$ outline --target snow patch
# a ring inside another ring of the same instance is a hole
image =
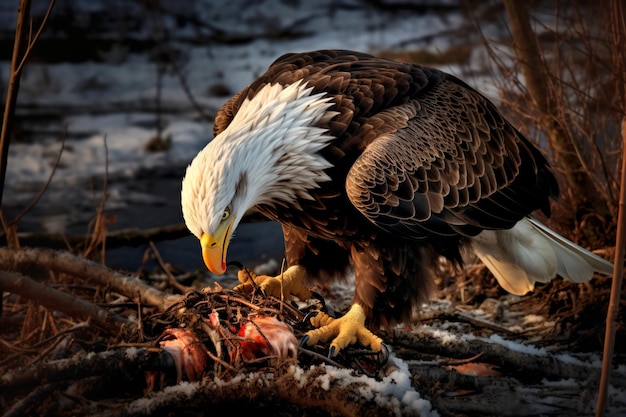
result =
[[[182,382],[176,385],[166,387],[160,394],[156,396],[137,399],[128,405],[128,413],[132,414],[151,415],[154,411],[159,409],[162,404],[171,403],[173,396],[179,401],[185,398],[190,399],[201,386],[199,382]]]
[[[527,345],[514,341],[510,341],[503,338],[497,334],[492,334],[488,340],[505,347],[509,350],[533,356],[546,356],[548,353],[545,348],[538,348],[531,345]]]
[[[125,351],[125,355],[127,359],[131,360],[131,361],[136,359],[142,350],[136,347],[127,347]]]
[[[393,410],[397,416],[413,415],[426,416],[439,416],[438,412],[432,409],[432,404],[427,400],[422,398],[418,392],[411,385],[412,376],[408,368],[408,364],[391,353],[388,366],[395,368],[390,374],[379,380],[361,374],[357,374],[352,370],[330,366],[326,366],[328,377],[333,379],[334,383],[340,386],[346,387],[352,384],[359,384],[358,392],[363,398],[372,399],[378,404],[388,407],[393,404]]]

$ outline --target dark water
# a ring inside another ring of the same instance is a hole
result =
[[[231,241],[228,253],[228,261],[237,261],[249,266],[254,266],[272,259],[280,261],[283,256],[284,247],[281,228],[276,222],[264,222],[244,223],[240,225],[235,236]],[[170,263],[176,268],[184,271],[207,270],[202,260],[199,242],[195,235],[183,238],[163,241],[155,243],[164,261]],[[118,268],[130,271],[136,271],[141,265],[143,254],[149,247],[148,243],[137,247],[130,247],[118,248],[107,251],[107,265],[114,268]],[[145,268],[150,269],[155,263],[151,262]]]

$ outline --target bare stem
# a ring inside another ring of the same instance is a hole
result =
[[[30,0],[21,0],[19,5],[16,26],[14,43],[8,87],[3,118],[2,129],[0,133],[0,206],[1,207],[6,171],[10,138],[9,137],[12,130],[16,103],[18,94],[21,71],[19,71],[21,58],[20,57],[26,33],[24,29],[29,15],[30,7]]]
[[[614,270],[609,304],[607,313],[603,355],[602,369],[596,411],[596,416],[600,417],[604,416],[612,365],[612,358],[614,351],[616,327],[619,310],[621,291],[624,269],[624,259],[626,240],[626,220],[624,219],[626,202],[626,158],[623,153],[622,158],[621,189],[620,194],[617,228],[616,248],[614,262]],[[626,117],[624,117],[622,125],[622,135],[625,151],[626,149]]]

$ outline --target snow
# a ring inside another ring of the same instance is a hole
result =
[[[392,369],[389,374],[381,379],[377,379],[358,373],[353,369],[340,368],[330,365],[318,365],[305,369],[295,364],[289,366],[288,373],[294,377],[295,383],[302,387],[306,386],[310,389],[317,389],[328,390],[340,387],[349,391],[367,401],[373,401],[383,409],[392,412],[398,417],[403,416],[438,417],[439,413],[433,409],[430,402],[420,396],[411,385],[411,376],[408,365],[391,353],[389,365]],[[136,413],[151,414],[161,406],[170,402],[180,403],[181,399],[192,399],[199,395],[206,395],[207,387],[215,386],[219,388],[234,387],[239,385],[246,386],[272,387],[277,383],[275,374],[271,372],[265,373],[252,372],[237,374],[227,380],[223,380],[217,377],[197,383],[182,382],[176,385],[167,387],[162,391],[131,402],[126,411],[130,414]],[[311,375],[320,373],[316,367],[323,367],[323,372],[311,380]]]
[[[171,402],[172,398],[176,399],[178,401],[185,398],[190,398],[201,388],[201,384],[198,382],[181,382],[176,385],[166,387],[160,395],[152,397],[146,397],[135,400],[128,405],[128,413],[131,414],[152,415],[153,411],[163,404]]]
[[[369,400],[373,400],[382,407],[389,408],[390,406],[397,416],[411,415],[428,416],[439,416],[438,412],[432,409],[432,404],[421,396],[411,385],[412,376],[406,362],[391,354],[389,360],[389,365],[393,370],[386,376],[379,380],[356,372],[352,369],[338,368],[331,365],[326,365],[324,374],[318,376],[316,380],[321,388],[327,390],[337,386],[344,387],[356,387],[360,397]],[[297,367],[293,365],[294,375],[299,379],[301,385],[312,382],[304,378],[304,372]]]
[[[330,375],[327,373],[317,377],[316,380],[319,381],[321,389],[328,390],[330,389]]]
[[[555,357],[562,362],[574,365],[581,366],[588,366],[592,368],[600,369],[602,363],[602,359],[598,356],[594,355],[589,358],[586,358],[586,360],[582,360],[571,355],[566,353],[556,354]]]
[[[142,350],[136,347],[127,347],[125,351],[125,355],[129,360],[133,360],[137,358],[139,354]]]
[[[462,334],[445,330],[445,323],[444,325],[435,327],[430,325],[422,325],[421,327],[428,330],[433,336],[439,339],[444,343],[454,343],[466,341],[477,340],[502,346],[511,351],[533,356],[544,356],[548,355],[548,351],[544,348],[539,348],[530,344],[525,344],[518,341],[508,340],[496,333],[493,334],[487,338],[479,337],[472,334]],[[601,359],[595,355],[591,355],[584,360],[567,353],[562,353],[558,354],[552,354],[553,357],[561,362],[581,366],[588,366],[589,368],[600,369],[601,363]],[[617,370],[622,372],[623,370]]]
[[[507,340],[503,338],[498,334],[494,334],[489,337],[489,341],[490,341],[496,344],[501,345],[512,351],[522,353],[533,356],[543,356],[547,355],[547,351],[543,348],[537,348],[531,345],[527,345],[514,341]]]

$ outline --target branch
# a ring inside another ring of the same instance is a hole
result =
[[[464,338],[455,336],[451,334],[446,338],[439,337],[433,332],[421,327],[418,331],[409,332],[397,329],[393,334],[393,345],[435,355],[459,358],[475,356],[482,353],[481,361],[496,365],[501,368],[503,373],[516,374],[527,379],[535,374],[538,378],[559,379],[565,379],[570,378],[585,381],[595,375],[600,376],[600,368],[582,362],[568,361],[561,360],[558,356],[545,351],[531,353],[532,348],[525,349],[523,345],[519,344],[519,349],[509,347],[505,343],[497,343],[490,339],[486,340],[479,338]],[[626,380],[617,378],[612,382],[617,386],[626,387]]]
[[[26,415],[34,415],[33,410],[35,406],[43,403],[45,398],[50,396],[55,390],[58,390],[58,385],[54,383],[47,383],[40,386],[28,395],[17,402],[8,410],[3,415],[3,417],[18,417]]]
[[[37,386],[43,381],[63,381],[86,378],[100,375],[109,377],[123,375],[127,376],[144,371],[162,371],[175,370],[174,360],[168,352],[160,349],[150,350],[131,347],[122,349],[109,350],[97,353],[90,352],[76,355],[71,358],[51,361],[32,365],[10,371],[0,376],[0,388],[3,390]]]
[[[44,249],[25,248],[18,250],[7,248],[0,248],[0,269],[12,271],[23,271],[34,268],[36,269],[68,274],[99,285],[109,287],[137,302],[144,302],[157,307],[160,311],[164,311],[170,306],[180,300],[181,296],[167,294],[147,284],[139,279],[113,271],[104,266],[72,254]]]
[[[148,244],[152,241],[172,240],[192,236],[184,223],[178,223],[165,226],[145,229],[132,228],[122,229],[114,231],[107,231],[106,238],[107,249],[130,246],[134,247]],[[56,248],[57,249],[64,249],[68,247],[77,247],[84,244],[86,240],[93,239],[93,234],[84,235],[84,234],[77,235],[54,234],[27,232],[16,233],[19,241],[23,246]],[[242,223],[265,221],[270,221],[256,211],[251,213],[246,213],[242,219]],[[6,243],[0,239],[0,246]]]
[[[285,410],[289,406],[295,406],[299,414],[307,414],[304,410],[320,410],[334,416],[354,417],[405,416],[420,416],[419,411],[411,407],[402,407],[392,395],[376,391],[371,385],[372,380],[368,378],[360,378],[352,370],[342,370],[338,372],[324,365],[302,368],[286,363],[279,368],[244,374],[227,381],[217,378],[204,380],[200,383],[180,385],[155,393],[149,397],[136,400],[128,404],[123,411],[106,412],[96,416],[109,417],[122,414],[127,417],[168,414],[184,405],[186,410],[208,410],[211,406],[232,404],[237,410],[249,403],[252,411],[259,402],[273,406],[275,410]]]
[[[124,326],[135,326],[134,323],[121,316],[114,314],[87,301],[73,296],[33,280],[25,276],[19,274],[0,271],[0,290],[9,292],[26,298],[33,301],[37,304],[54,311],[58,311],[80,320],[89,320],[97,326],[112,334],[119,334]]]
[[[155,241],[172,240],[190,236],[190,233],[184,223],[170,225],[161,227],[146,229],[141,229],[131,228],[114,231],[108,231],[106,236],[108,249],[123,247],[134,247],[147,244],[151,241]],[[93,234],[83,235],[85,234],[67,235],[61,233],[57,234],[23,232],[16,235],[23,246],[34,246],[60,249],[64,249],[68,247],[78,247],[86,243],[84,241],[93,239]],[[0,242],[0,246],[5,242]]]
[[[10,137],[13,125],[15,109],[19,89],[20,77],[20,71],[16,71],[19,66],[20,55],[25,36],[25,27],[30,8],[30,0],[21,0],[19,6],[15,33],[14,46],[12,57],[9,82],[8,86],[3,118],[2,128],[0,132],[0,207],[1,207],[8,157]]]

